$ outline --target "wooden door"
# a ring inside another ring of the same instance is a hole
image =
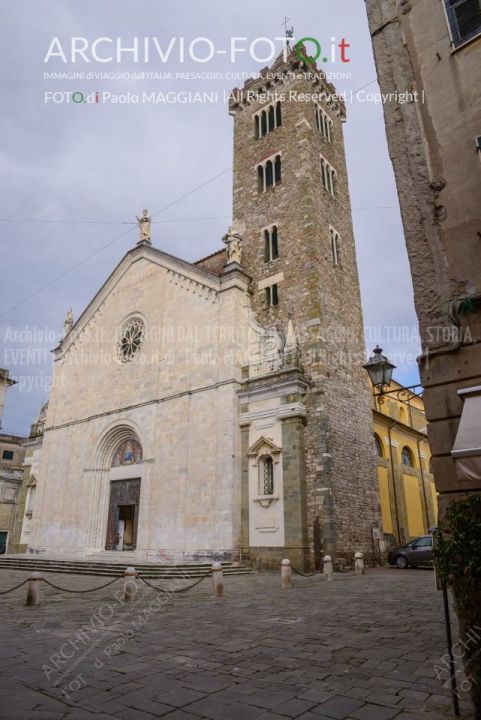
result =
[[[110,497],[108,515],[107,536],[105,550],[115,550],[119,517],[119,507],[130,506],[133,517],[131,539],[131,544],[128,549],[134,550],[136,548],[138,524],[138,517],[140,493],[140,478],[114,481],[110,482]]]

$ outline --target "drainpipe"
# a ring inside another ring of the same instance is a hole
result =
[[[393,484],[393,496],[395,509],[396,523],[397,532],[398,538],[398,544],[402,541],[401,537],[399,521],[399,515],[397,498],[396,485],[396,479],[394,469],[394,465],[392,447],[391,429],[396,425],[395,421],[388,426],[388,437],[390,457],[391,471],[392,480]]]
[[[425,481],[422,461],[420,447],[421,440],[419,438],[417,441],[418,458],[421,474],[421,478],[423,494],[425,511],[426,519],[426,531],[430,530],[429,529],[429,517],[427,499],[426,494]]]

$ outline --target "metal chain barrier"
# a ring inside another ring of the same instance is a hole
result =
[[[149,582],[146,578],[140,575],[136,576],[143,581],[147,586],[154,590],[158,592],[169,594],[173,594],[182,593],[193,588],[201,583],[201,582],[212,575],[208,572],[194,583],[186,587],[180,589],[174,590],[167,590],[156,586]]]
[[[0,592],[0,595],[4,595],[14,591],[15,590],[21,587],[27,583],[29,582],[29,578],[27,579],[18,585],[8,590]]]
[[[308,573],[304,573],[291,566],[292,571],[296,574],[303,577],[312,577],[316,575],[320,574],[321,570],[315,570],[314,572]]]
[[[80,594],[94,592],[98,590],[101,590],[115,583],[120,579],[124,578],[124,576],[117,576],[112,580],[100,586],[94,588],[79,590],[65,588],[58,586],[44,578],[41,579],[43,582],[57,590],[65,592],[72,593]]]

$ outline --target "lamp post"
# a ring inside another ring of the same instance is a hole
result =
[[[378,391],[380,395],[385,394],[385,390],[390,386],[392,378],[393,370],[396,368],[383,353],[383,349],[378,346],[373,350],[373,354],[369,359],[367,363],[363,366],[367,371],[373,385]]]
[[[408,393],[415,390],[413,389],[423,387],[419,384],[406,387],[401,386],[388,391],[391,384],[393,372],[396,368],[383,353],[382,347],[376,346],[373,351],[373,354],[368,361],[363,367],[367,372],[375,391],[373,394],[379,405],[383,404],[385,395],[395,394],[397,399],[410,406],[403,398],[409,397]]]

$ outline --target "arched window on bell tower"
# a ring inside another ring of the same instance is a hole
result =
[[[263,229],[264,249],[264,260],[267,264],[267,262],[271,262],[279,257],[278,235],[278,229],[276,225],[271,226]]]

